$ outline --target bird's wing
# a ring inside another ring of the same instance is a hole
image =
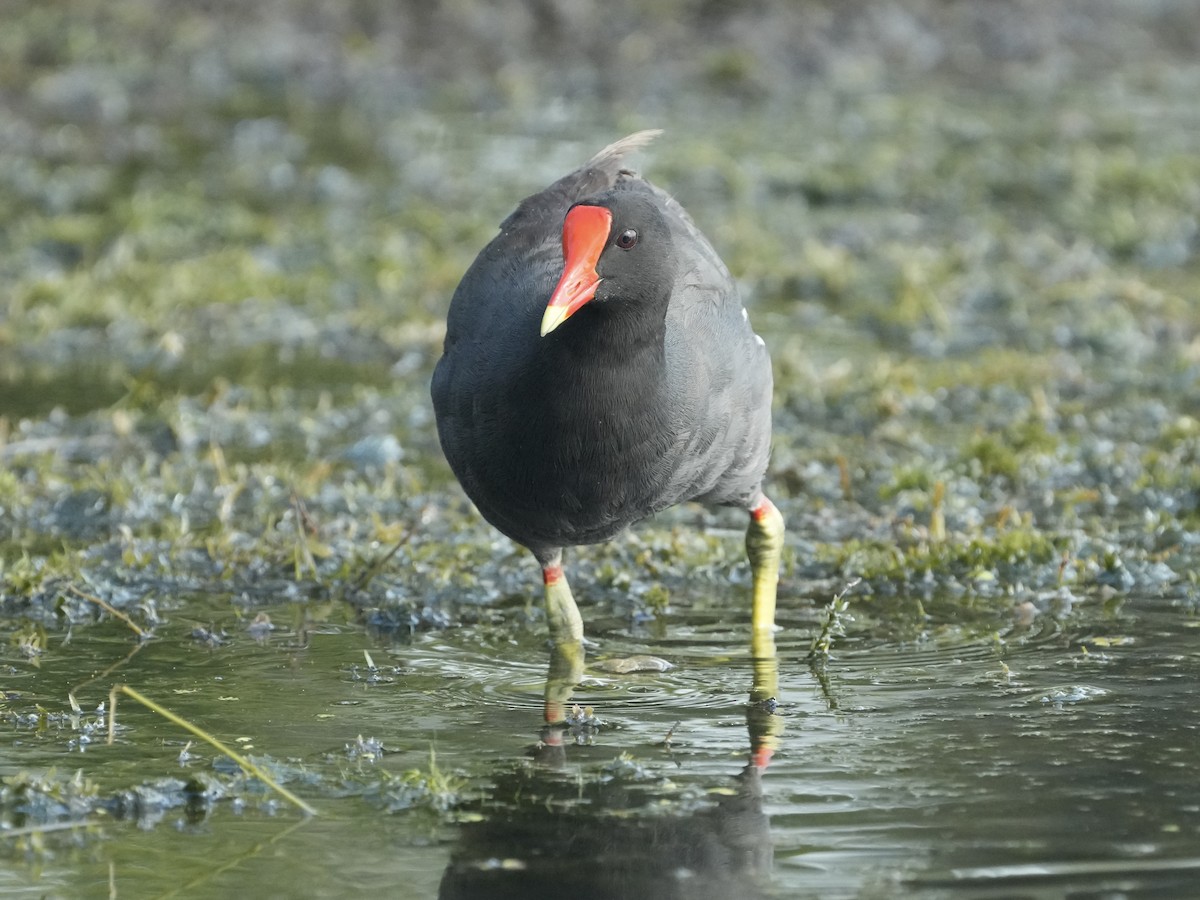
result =
[[[676,480],[689,486],[686,493],[717,503],[743,503],[757,490],[769,454],[772,386],[771,360],[763,342],[754,332],[729,269],[682,205],[665,193],[656,189],[671,220],[679,263],[676,286],[668,312],[667,341],[668,375],[679,421],[693,423],[678,435],[685,447]]]

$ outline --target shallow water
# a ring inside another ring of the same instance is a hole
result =
[[[1171,596],[1081,602],[1067,616],[978,632],[932,624],[920,640],[893,643],[871,635],[871,601],[851,601],[852,622],[819,680],[805,659],[812,631],[808,606],[784,605],[778,639],[778,709],[773,717],[746,705],[753,674],[743,627],[716,612],[728,599],[693,595],[678,602],[659,636],[623,627],[599,628],[575,702],[592,706],[600,726],[564,734],[562,747],[535,749],[542,727],[547,650],[537,630],[501,624],[425,634],[384,643],[335,612],[298,647],[296,633],[281,627],[260,645],[214,603],[215,626],[227,626],[231,641],[215,649],[191,640],[189,622],[171,621],[120,668],[120,677],[237,746],[298,768],[288,784],[321,811],[308,821],[280,803],[222,803],[100,823],[89,832],[44,834],[49,851],[27,860],[11,852],[0,876],[5,896],[89,896],[115,883],[118,896],[157,896],[194,881],[186,896],[222,896],[247,882],[263,886],[264,896],[320,896],[410,887],[413,895],[532,896],[557,884],[593,896],[851,896],[986,897],[1185,893],[1199,874],[1200,786],[1193,778],[1198,726],[1193,694],[1200,663],[1194,610]],[[81,768],[104,790],[207,770],[215,754],[194,744],[187,764],[176,759],[188,736],[124,699],[114,747],[97,738],[81,749],[71,725],[15,732],[1,770]],[[69,653],[50,653],[40,669],[8,673],[9,710],[64,712],[66,691],[136,647],[117,629],[91,629],[72,638]],[[466,777],[454,816],[389,815],[365,787],[382,773],[427,766],[431,745],[440,769]],[[675,664],[666,672],[609,675],[595,662],[647,653]],[[747,719],[776,749],[765,771],[751,765]],[[379,762],[352,760],[344,748],[359,735],[376,738],[385,749]],[[94,683],[75,691],[86,711],[103,696]],[[366,678],[365,648],[378,669]]]
[[[1035,20],[997,3],[882,3],[869,15],[829,1],[811,19],[759,4],[666,4],[653,15],[575,4],[620,51],[579,59],[577,25],[544,30],[471,0],[411,21],[392,4],[206,5],[95,0],[59,6],[26,0],[4,28],[0,136],[0,576],[0,895],[19,897],[597,897],[1030,898],[1200,896],[1197,669],[1200,502],[1199,70],[1183,36],[1199,33],[1187,3],[1054,4]],[[649,126],[667,133],[630,163],[681,199],[729,264],[775,363],[776,438],[768,482],[789,526],[775,646],[750,647],[743,534],[696,508],[670,512],[605,546],[572,552],[569,569],[591,641],[584,669],[546,647],[536,566],[473,512],[439,454],[427,390],[453,285],[515,203],[623,134]],[[108,746],[108,690],[128,684],[253,758],[320,812],[308,819],[185,730],[122,697]],[[808,660],[831,596],[861,576],[827,662]],[[606,664],[641,655],[671,666],[617,675]],[[141,644],[113,610],[153,633]],[[546,706],[575,724],[546,729]],[[729,53],[733,34],[765,45]]]

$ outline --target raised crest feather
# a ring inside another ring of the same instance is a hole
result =
[[[645,147],[663,133],[662,129],[648,129],[633,133],[607,146],[594,155],[588,162],[585,167],[606,170],[619,163],[627,155]]]

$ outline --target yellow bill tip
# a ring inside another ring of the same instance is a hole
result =
[[[558,328],[570,315],[570,309],[566,306],[552,305],[546,307],[542,320],[539,334],[543,337]]]

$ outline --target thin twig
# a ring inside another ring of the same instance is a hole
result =
[[[295,567],[297,580],[301,577],[301,567],[306,567],[315,579],[319,577],[317,565],[309,543],[310,536],[316,534],[318,529],[298,494],[293,490],[291,494],[291,502],[296,519],[295,528],[297,549],[302,555],[302,559],[297,559]]]
[[[125,684],[119,684],[114,686],[110,694],[110,710],[108,743],[113,744],[116,716],[117,694],[124,693],[164,718],[195,735],[234,761],[248,774],[257,778],[307,814],[314,816],[318,813],[314,808],[279,784],[257,765],[247,758],[238,753],[207,732],[185,719],[146,697],[139,692]]]
[[[184,894],[201,885],[211,881],[217,877],[235,868],[247,860],[259,855],[265,849],[281,840],[293,831],[303,825],[308,820],[302,819],[294,822],[267,840],[257,843],[248,850],[218,867],[204,872],[191,881],[158,896],[155,900],[165,900]]]
[[[410,538],[413,530],[409,528],[400,538],[395,545],[383,556],[373,563],[351,588],[351,593],[355,593],[365,588],[369,582],[373,579]]]
[[[130,617],[115,608],[100,597],[86,593],[73,586],[68,586],[67,590],[78,597],[99,606],[111,615],[124,623],[142,639],[147,638],[147,632],[136,624]]]
[[[90,820],[80,820],[76,821],[55,823],[3,830],[0,830],[0,838],[22,837],[37,834],[77,829],[100,825],[100,821]]]
[[[122,658],[116,661],[103,671],[92,677],[76,685],[69,690],[68,696],[77,696],[82,688],[95,682],[104,679],[114,671],[128,663],[128,662],[148,644],[144,641],[137,644]]]

